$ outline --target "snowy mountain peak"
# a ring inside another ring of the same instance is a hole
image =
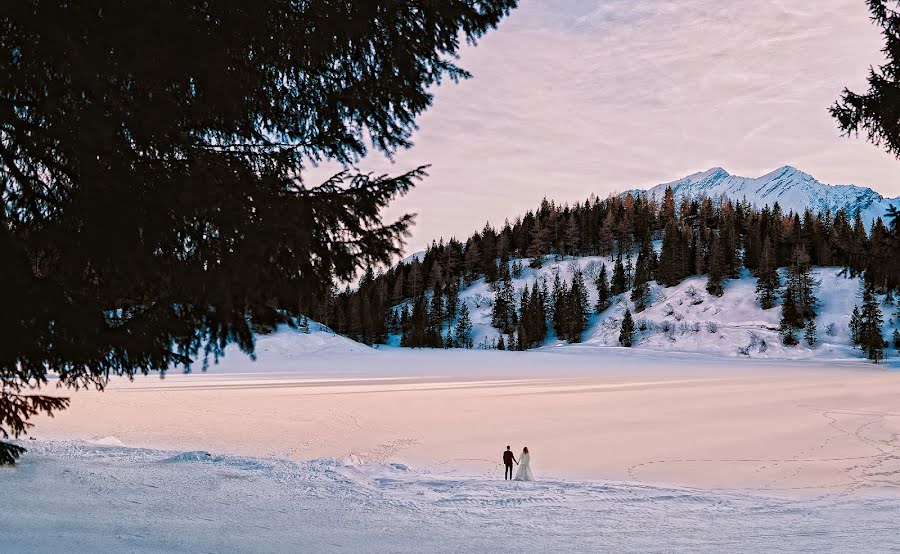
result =
[[[842,208],[852,217],[859,211],[864,221],[869,225],[878,217],[883,217],[890,205],[900,207],[900,198],[887,199],[872,189],[853,185],[831,185],[819,182],[811,175],[793,166],[785,165],[760,177],[750,178],[733,175],[721,167],[714,167],[671,182],[661,184],[646,190],[630,191],[662,199],[667,187],[671,187],[678,198],[689,197],[694,198],[709,197],[714,199],[724,196],[736,201],[744,200],[759,208],[767,205],[771,207],[777,202],[784,213],[802,213],[808,208],[814,212],[829,210],[834,213]]]

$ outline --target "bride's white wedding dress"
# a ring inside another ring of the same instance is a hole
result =
[[[520,481],[533,481],[533,475],[530,466],[530,454],[526,453],[521,453],[519,460],[519,465],[515,476],[515,480]]]

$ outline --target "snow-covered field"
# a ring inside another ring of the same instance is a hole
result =
[[[884,552],[900,549],[900,535],[896,532],[900,501],[896,495],[821,494],[798,498],[604,481],[586,481],[545,478],[533,483],[504,482],[493,476],[383,464],[361,464],[351,459],[302,462],[108,447],[66,442],[32,444],[32,451],[19,469],[0,471],[0,552],[274,552],[752,552],[775,551]]]
[[[341,338],[283,332],[261,339],[255,364],[233,351],[207,373],[113,382],[106,392],[75,392],[71,408],[53,419],[40,418],[20,467],[0,472],[0,551],[619,551],[888,551],[900,549],[896,523],[900,513],[900,366],[896,363],[877,366],[856,361],[778,361],[588,346],[550,347],[538,352],[440,351],[362,348]],[[503,483],[499,458],[504,445],[531,447],[536,483]]]

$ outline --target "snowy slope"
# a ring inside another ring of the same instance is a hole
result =
[[[900,198],[886,198],[869,188],[852,185],[832,185],[821,183],[810,175],[791,166],[785,166],[760,177],[752,178],[736,176],[719,167],[696,173],[672,182],[660,184],[645,191],[634,190],[630,192],[642,192],[661,200],[667,187],[672,187],[677,198],[688,196],[694,198],[704,197],[717,198],[724,196],[736,201],[746,199],[750,204],[760,208],[766,205],[772,207],[777,201],[785,214],[789,212],[802,213],[808,207],[814,212],[829,210],[834,214],[839,208],[844,208],[852,219],[858,209],[868,226],[877,217],[883,217],[890,205],[900,208]]]
[[[283,372],[292,371],[298,365],[310,359],[323,356],[333,357],[366,355],[374,352],[373,348],[336,333],[326,326],[310,320],[308,333],[285,325],[279,325],[275,331],[269,334],[256,335],[255,353],[256,359],[254,364],[234,343],[226,347],[225,354],[214,367],[216,373],[232,373]],[[192,370],[197,370],[201,364],[197,363]],[[181,372],[180,366],[172,371]]]
[[[848,324],[853,307],[861,302],[861,285],[859,277],[847,278],[841,268],[814,268],[813,275],[818,282],[817,295],[819,300],[817,310],[818,344],[810,349],[803,343],[794,347],[784,347],[777,330],[781,315],[780,305],[768,310],[760,308],[755,295],[756,279],[746,271],[740,279],[725,281],[725,294],[720,299],[706,292],[707,277],[692,277],[670,288],[651,283],[651,306],[637,314],[627,292],[616,298],[607,310],[592,317],[583,338],[583,345],[599,347],[619,347],[618,339],[622,319],[626,306],[631,310],[639,329],[634,348],[660,351],[695,352],[730,357],[745,357],[783,359],[817,358],[826,359],[860,358],[862,353],[851,346]],[[545,279],[551,289],[556,273],[569,284],[577,267],[583,271],[592,307],[597,302],[594,277],[602,265],[606,265],[608,275],[612,274],[614,260],[600,257],[580,257],[557,260],[548,255],[541,269],[524,268],[522,276],[512,281],[517,298],[526,284],[531,288],[534,282]],[[476,348],[496,345],[499,331],[490,324],[494,293],[482,278],[460,293],[460,300],[467,303],[473,323],[473,337]],[[889,339],[894,328],[900,326],[892,317],[895,306],[882,306],[885,321],[884,336]],[[567,348],[566,344],[555,339],[551,332],[543,348]],[[829,324],[834,324],[834,335],[830,336],[827,332]],[[393,346],[399,344],[399,336],[391,338]],[[896,355],[892,348],[886,355]]]
[[[738,356],[785,359],[817,357],[832,359],[859,357],[861,352],[852,348],[848,325],[853,306],[861,303],[859,278],[845,278],[839,268],[816,268],[812,276],[819,282],[817,315],[818,343],[814,348],[807,347],[805,343],[792,347],[783,346],[777,330],[781,315],[780,305],[766,311],[760,307],[755,295],[756,279],[746,271],[740,279],[726,281],[724,296],[716,297],[706,292],[707,277],[688,278],[674,287],[667,288],[656,285],[652,287],[652,305],[641,313],[634,313],[634,304],[623,298],[599,316],[596,323],[586,334],[585,344],[617,347],[621,322],[627,305],[632,311],[637,325],[637,346],[650,349],[695,352],[733,357]],[[829,336],[826,330],[830,324],[834,324],[834,336]]]

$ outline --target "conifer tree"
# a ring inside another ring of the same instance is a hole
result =
[[[507,280],[503,280],[498,283],[498,289],[496,293],[493,307],[491,323],[495,327],[503,334],[510,334],[517,325],[514,292],[511,281]]]
[[[526,284],[521,293],[519,302],[520,310],[518,320],[518,325],[517,334],[518,338],[517,345],[519,350],[526,350],[531,341],[530,332],[529,328],[531,323],[529,308],[531,301],[528,285]]]
[[[554,296],[555,300],[553,312],[553,323],[554,331],[558,338],[562,340],[569,340],[572,323],[572,312],[570,308],[570,303],[571,297],[568,285],[565,281],[558,279],[554,282]]]
[[[816,344],[817,338],[817,329],[816,327],[815,316],[807,321],[805,328],[804,335],[804,339],[808,346],[812,347]]]
[[[453,341],[456,347],[471,349],[473,345],[472,332],[472,324],[468,307],[467,302],[462,302],[459,309],[459,314],[456,325]]]
[[[541,290],[539,290],[537,281],[535,281],[530,301],[529,314],[529,341],[528,348],[540,346],[546,338],[548,331],[544,296],[546,296],[546,282],[543,282]]]
[[[632,347],[635,331],[635,327],[630,310],[626,308],[625,314],[622,323],[620,330],[619,341],[620,344],[625,347]]]
[[[719,233],[712,237],[710,248],[708,270],[707,292],[715,296],[721,297],[724,293],[723,283],[729,270],[727,266],[726,246]]]
[[[516,279],[521,278],[523,270],[523,267],[520,260],[516,259],[512,264],[511,273],[512,271],[512,277]]]
[[[597,278],[596,285],[598,293],[598,300],[595,308],[597,313],[601,313],[609,307],[609,302],[611,294],[610,287],[607,276],[606,264],[602,264]]]
[[[849,324],[851,340],[853,344],[858,346],[862,344],[862,317],[858,306],[854,306],[851,316]]]
[[[627,279],[621,253],[621,251],[616,259],[614,267],[611,285],[611,293],[614,295],[618,295],[624,293],[627,289]]]
[[[635,304],[635,308],[638,313],[644,310],[649,301],[650,288],[649,283],[651,276],[650,271],[652,251],[649,242],[645,242],[642,246],[639,252],[634,277],[634,283],[631,294],[631,299]]]
[[[625,291],[633,287],[634,277],[634,266],[630,249],[626,254],[625,273]]]
[[[816,317],[815,309],[817,302],[815,294],[815,288],[817,284],[811,276],[810,259],[805,247],[797,246],[793,252],[788,270],[788,286],[794,289],[795,298],[800,316],[805,320]]]
[[[572,312],[571,319],[571,327],[569,330],[569,340],[576,343],[581,342],[581,338],[588,325],[588,321],[591,311],[586,286],[584,282],[583,275],[580,270],[576,270],[573,276],[573,280],[570,292],[569,308]]]
[[[560,298],[564,292],[565,285],[560,276],[559,272],[555,273],[552,288],[549,293],[547,305],[549,309],[547,311],[549,321],[554,322],[554,329],[555,331],[556,319],[557,316],[556,311],[557,304],[560,302]]]
[[[501,333],[498,337],[497,344],[496,346],[497,350],[506,350],[506,346],[502,335]]]
[[[894,349],[900,351],[900,330],[896,329],[894,329],[892,336],[892,341]]]
[[[777,296],[777,292],[781,287],[781,283],[776,264],[774,251],[772,244],[771,238],[767,238],[764,243],[759,259],[759,265],[757,269],[757,282],[756,291],[758,300],[762,309],[769,309],[774,307]]]
[[[884,347],[887,345],[882,333],[883,317],[877,299],[874,293],[870,288],[864,292],[863,305],[860,315],[861,322],[860,327],[860,345],[867,357],[875,363],[877,363],[884,358]]]
[[[782,316],[779,328],[783,344],[793,346],[799,344],[796,336],[797,330],[803,327],[803,321],[797,308],[793,289],[787,287],[783,295],[782,308]]]
[[[469,76],[455,61],[461,46],[479,39],[516,5],[515,0],[417,2],[414,7],[391,2],[258,2],[4,3],[0,20],[0,130],[3,157],[0,161],[0,289],[14,297],[0,313],[0,437],[22,434],[31,415],[63,409],[65,400],[33,393],[54,372],[62,386],[103,388],[112,374],[128,376],[192,364],[196,355],[217,358],[231,342],[249,354],[254,348],[254,327],[312,311],[334,280],[348,280],[369,263],[388,263],[399,252],[412,218],[383,222],[383,209],[425,175],[424,167],[394,178],[346,170],[321,183],[310,182],[309,167],[327,161],[348,167],[374,149],[389,155],[408,146],[418,116],[431,105],[435,84]],[[381,318],[383,310],[364,305],[361,317]],[[362,335],[369,341],[380,332],[363,322]],[[0,443],[0,462],[13,457],[5,443]]]
[[[682,243],[682,233],[675,221],[670,221],[665,228],[659,260],[659,268],[657,272],[657,281],[664,286],[669,287],[676,285],[687,275],[684,269],[686,265],[684,246]]]

